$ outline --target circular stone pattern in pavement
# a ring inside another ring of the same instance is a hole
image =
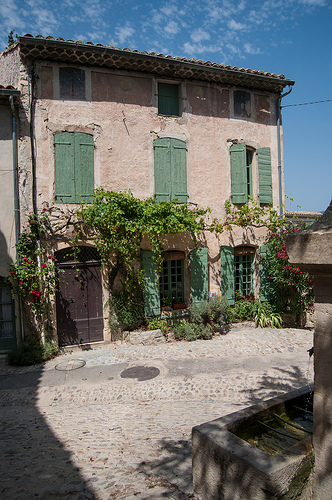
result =
[[[160,374],[160,370],[156,367],[150,366],[152,367],[146,366],[134,366],[132,367],[124,370],[120,373],[121,378],[135,378],[139,381],[142,381],[149,380],[156,377]]]
[[[68,371],[77,369],[82,367],[85,366],[86,362],[85,360],[77,359],[72,359],[70,360],[64,361],[60,363],[55,366],[55,369],[61,371]]]

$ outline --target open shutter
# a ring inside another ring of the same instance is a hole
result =
[[[75,179],[74,134],[69,132],[62,132],[54,135],[55,160],[55,176],[56,198],[56,202],[75,203]]]
[[[197,303],[208,299],[208,253],[207,248],[199,248],[191,251],[190,256],[191,284],[191,303]]]
[[[243,204],[247,202],[247,189],[246,166],[246,144],[237,144],[231,146],[230,150],[231,158],[231,183],[232,199],[232,203],[237,204]]]
[[[235,301],[235,276],[234,253],[234,248],[229,246],[222,246],[220,256],[221,254],[221,288],[223,296],[227,298],[229,305],[234,305]]]
[[[94,151],[93,136],[85,133],[75,133],[75,198],[78,203],[84,200],[87,203],[91,203],[93,199],[94,179]]]
[[[170,139],[171,151],[171,199],[176,198],[179,203],[186,203],[188,198],[187,189],[187,180],[186,157],[186,143],[180,140],[176,139]]]
[[[153,257],[154,256],[153,252],[149,251],[141,250],[141,265],[146,277],[144,291],[144,312],[145,316],[155,316],[160,315],[161,311],[160,306],[159,283],[158,276],[158,270],[157,265]]]
[[[264,245],[260,247],[260,255],[262,259],[260,262],[260,298],[261,302],[263,302],[268,301],[269,295],[269,282],[268,278],[269,272],[268,265],[265,259],[267,255],[267,247],[268,246]]]
[[[271,157],[270,147],[264,147],[257,150],[258,160],[259,182],[259,202],[265,204],[272,203],[272,180]]]
[[[170,138],[162,138],[154,141],[154,166],[155,188],[155,197],[158,202],[170,201],[171,197],[171,157]]]

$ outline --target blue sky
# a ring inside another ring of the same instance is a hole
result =
[[[0,51],[6,47],[8,33],[13,29],[16,34],[51,35],[68,39],[98,42],[117,46],[206,60],[278,73],[296,81],[292,93],[283,100],[284,151],[285,173],[286,208],[293,210],[324,211],[331,201],[332,193],[331,126],[332,102],[301,106],[288,105],[332,99],[332,0],[204,0],[160,1],[108,0],[89,2],[85,0],[66,0],[53,4],[47,0],[0,0]]]

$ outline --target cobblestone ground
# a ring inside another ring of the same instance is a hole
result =
[[[95,348],[89,351],[75,350],[46,363],[43,367],[11,368],[3,363],[0,367],[1,436],[0,459],[0,496],[2,500],[103,499],[195,499],[192,493],[190,436],[192,427],[276,395],[307,384],[313,380],[313,370],[307,351],[312,345],[312,331],[296,329],[235,329],[210,341],[174,342],[149,346],[112,345]],[[149,380],[120,377],[124,370],[135,366],[155,367],[160,374]],[[74,370],[62,369],[65,365],[77,367],[80,359],[85,361],[85,366]]]

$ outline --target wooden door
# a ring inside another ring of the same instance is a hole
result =
[[[57,330],[60,346],[65,346],[77,344],[85,344],[103,340],[103,316],[102,293],[102,287],[100,265],[94,262],[87,262],[75,263],[75,268],[73,268],[73,263],[66,262],[58,265],[62,271],[60,275],[59,286],[56,303],[57,307]]]

